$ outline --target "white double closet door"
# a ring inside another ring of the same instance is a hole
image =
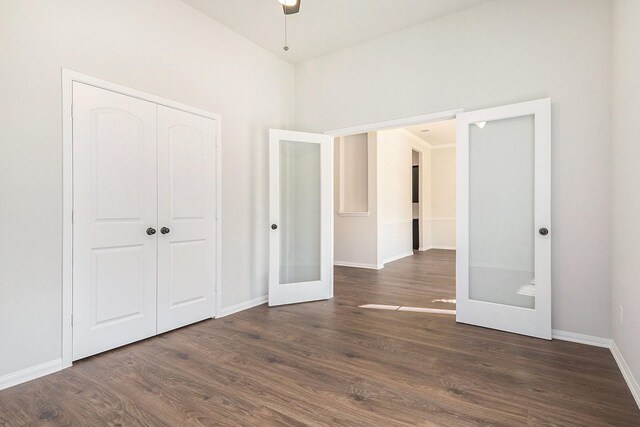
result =
[[[215,156],[216,120],[88,85],[73,82],[73,173],[74,195],[73,228],[73,356],[75,360],[211,317],[215,309]]]

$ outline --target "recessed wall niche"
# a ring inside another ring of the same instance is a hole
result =
[[[338,214],[346,216],[369,215],[368,184],[368,135],[364,133],[337,138],[338,146],[338,159],[339,171],[338,175],[339,183],[339,205]]]

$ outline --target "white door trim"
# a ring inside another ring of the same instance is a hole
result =
[[[216,114],[162,98],[148,93],[123,86],[70,70],[62,68],[62,121],[63,139],[62,143],[63,167],[62,182],[63,186],[62,257],[62,368],[70,367],[72,363],[72,314],[73,240],[73,163],[72,140],[73,136],[72,115],[72,104],[73,100],[72,87],[74,81],[169,107],[216,120],[217,125],[215,154],[216,158],[216,196],[215,201],[216,205],[215,214],[216,219],[215,266],[216,271],[215,310],[212,317],[221,312],[221,228],[222,223],[221,212],[221,133],[220,116]]]
[[[344,128],[324,131],[324,133],[331,136],[346,136],[356,134],[383,130],[385,129],[400,128],[420,124],[452,119],[455,119],[457,114],[464,112],[463,108],[449,110],[431,113],[422,115],[396,119],[360,125]]]

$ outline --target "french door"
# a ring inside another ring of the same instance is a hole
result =
[[[550,99],[533,101],[457,114],[457,263],[456,267],[457,321],[547,339],[551,339],[551,286],[550,263],[551,238],[550,211]]]
[[[332,204],[331,191],[332,180],[331,167],[332,137],[325,135],[271,129],[269,143],[270,189],[270,215],[271,221],[270,244],[269,299],[270,306],[326,299],[333,297],[333,269],[331,241]]]
[[[74,81],[73,91],[73,360],[88,356],[211,317],[215,309],[215,201],[214,155],[216,122],[212,119]]]

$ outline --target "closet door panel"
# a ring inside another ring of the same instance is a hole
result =
[[[73,343],[73,360],[78,359],[154,335],[156,331],[156,282],[157,236],[147,234],[147,228],[155,229],[157,220],[156,104],[84,84],[75,82],[73,86],[73,154],[74,184]]]
[[[212,119],[158,105],[158,214],[160,233],[158,240],[158,334],[163,332],[212,317],[214,313],[215,283],[215,154],[216,122]]]

